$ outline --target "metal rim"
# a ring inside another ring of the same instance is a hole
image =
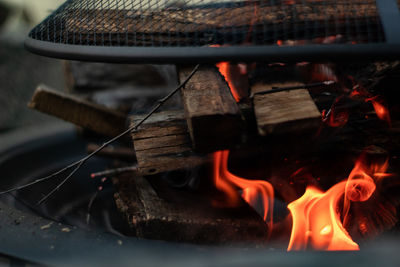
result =
[[[385,43],[373,44],[362,44],[348,45],[350,44],[307,45],[294,47],[290,46],[239,46],[217,47],[120,47],[73,45],[59,44],[36,40],[28,37],[25,42],[25,48],[36,54],[44,56],[62,59],[114,63],[159,63],[163,64],[172,63],[186,64],[197,63],[214,63],[223,61],[238,62],[298,62],[302,61],[323,62],[381,60],[393,60],[400,59],[400,44],[389,44]]]

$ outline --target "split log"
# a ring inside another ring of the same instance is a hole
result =
[[[277,92],[270,94],[258,94],[256,93],[276,87],[301,86],[301,83],[295,82],[283,82],[285,83],[273,84],[257,84],[252,87],[252,92],[254,95],[254,110],[258,126],[259,134],[263,136],[270,134],[274,134],[296,132],[304,132],[311,129],[315,129],[320,125],[321,115],[309,93],[306,89],[295,90],[291,91]]]
[[[244,202],[240,207],[227,209],[213,207],[211,198],[193,192],[190,194],[179,194],[179,200],[164,199],[160,197],[146,179],[139,175],[124,174],[113,180],[117,191],[115,197],[117,206],[127,219],[130,227],[133,231],[133,235],[142,238],[182,242],[188,242],[202,244],[228,244],[237,243],[262,244],[267,240],[268,234],[268,230],[267,226],[259,215],[246,204]]]
[[[195,151],[207,152],[229,148],[233,144],[240,143],[243,124],[240,110],[226,82],[221,74],[217,71],[215,67],[202,67],[185,86],[181,91],[184,108],[190,135]],[[182,69],[178,71],[181,79],[188,76],[188,69]]]
[[[50,89],[44,85],[40,85],[36,90],[31,100],[28,105],[29,107],[72,123],[83,128],[105,136],[114,137],[126,130],[125,126],[126,118],[123,114],[82,99],[55,91]]]
[[[135,131],[132,134],[138,165],[139,172],[144,175],[151,175],[162,172],[195,167],[210,161],[208,156],[196,153],[192,150],[192,146],[183,110],[180,111],[168,111],[157,113],[153,115]],[[133,116],[131,119],[132,124],[138,123],[144,116]]]

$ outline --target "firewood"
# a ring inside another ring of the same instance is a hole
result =
[[[138,174],[125,174],[114,179],[117,193],[115,195],[116,203],[118,208],[127,219],[133,235],[143,238],[182,242],[188,242],[202,244],[225,244],[244,243],[256,245],[265,243],[268,236],[268,228],[260,216],[245,203],[236,208],[217,208],[212,205],[212,198],[193,192],[190,194],[179,194],[179,198],[175,199],[165,199],[159,196],[147,180]],[[162,190],[170,190],[167,187]],[[172,195],[177,194],[172,191]]]
[[[192,146],[183,110],[180,111],[168,111],[157,113],[152,116],[137,130],[132,133],[133,143],[134,141],[135,151],[138,163],[139,172],[144,175],[150,175],[162,172],[181,169],[190,168],[204,164],[210,160],[208,156],[194,152]],[[144,116],[133,116],[130,121],[134,124],[141,120]]]
[[[280,92],[276,92],[271,94],[256,94],[258,92],[267,90],[276,87],[300,86],[302,83],[294,82],[283,82],[285,83],[273,84],[257,84],[252,87],[252,93],[255,94],[254,99],[254,110],[257,121],[259,134],[263,136],[270,134],[274,134],[296,132],[303,132],[307,130],[314,129],[319,126],[321,119],[321,115],[309,93],[306,89]]]
[[[227,84],[221,74],[213,67],[206,66],[200,69],[181,91],[188,126],[191,139],[195,150],[205,152],[226,149],[236,143],[240,143],[243,122],[239,108]],[[187,75],[188,70],[183,68],[178,71],[181,78]]]
[[[125,130],[126,117],[122,114],[104,107],[71,95],[69,95],[55,91],[41,84],[36,90],[31,100],[28,105],[29,107],[72,123],[83,128],[97,133],[106,136],[112,137],[116,136]]]

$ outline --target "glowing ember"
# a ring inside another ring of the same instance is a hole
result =
[[[324,110],[322,113],[323,122],[327,124],[328,126],[333,127],[344,127],[347,123],[349,119],[349,114],[347,110],[345,109],[338,110],[337,108],[338,104],[341,99],[341,97],[337,97],[339,98],[336,98],[331,108],[328,112]]]
[[[385,101],[382,96],[378,95],[376,96],[372,96],[368,91],[368,90],[359,84],[356,83],[354,78],[350,76],[348,77],[353,84],[353,87],[351,93],[350,92],[350,97],[363,99],[366,102],[371,102],[377,115],[379,119],[386,121],[390,126],[391,124],[390,113]]]
[[[225,193],[227,197],[226,204],[233,206],[239,204],[239,195],[238,190],[242,191],[241,197],[251,206],[263,216],[264,221],[266,221],[269,226],[269,231],[272,231],[272,222],[274,191],[272,185],[266,181],[256,180],[250,180],[242,178],[231,173],[228,168],[229,151],[219,151],[214,153],[214,181],[217,188]],[[260,203],[262,207],[258,207]]]

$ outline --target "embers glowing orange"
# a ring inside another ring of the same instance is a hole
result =
[[[359,84],[356,83],[354,78],[352,76],[348,76],[349,80],[352,82],[353,86],[352,90],[350,94],[350,97],[363,99],[366,102],[371,102],[377,115],[379,119],[386,121],[389,125],[390,127],[391,123],[390,113],[388,108],[386,102],[383,97],[379,95],[375,96],[372,96],[368,91],[368,90]]]
[[[231,173],[228,168],[229,151],[219,151],[214,153],[214,181],[217,188],[225,193],[227,197],[227,204],[230,206],[238,204],[239,198],[238,190],[242,190],[241,196],[245,201],[263,216],[263,218],[267,223],[271,232],[272,228],[274,191],[272,185],[266,181],[256,180],[250,180],[242,178]]]
[[[355,201],[359,202],[369,200],[376,188],[374,177],[379,178],[384,177],[388,165],[387,161],[382,165],[374,164],[366,166],[361,158],[357,162],[347,180],[339,183],[332,187],[325,193],[318,189],[313,187],[308,187],[302,197],[294,201],[287,206],[290,211],[293,219],[292,231],[288,250],[302,250],[310,248],[320,250],[359,250],[358,246],[352,239],[344,227],[350,207],[350,203]],[[338,208],[339,202],[343,199],[344,204],[343,209],[343,223],[341,217]]]
[[[330,110],[327,112],[324,110],[322,113],[322,119],[324,123],[331,127],[342,127],[346,125],[349,119],[349,114],[347,109],[342,109],[340,110],[337,108],[338,104],[342,98],[343,97],[340,97],[336,98]]]

